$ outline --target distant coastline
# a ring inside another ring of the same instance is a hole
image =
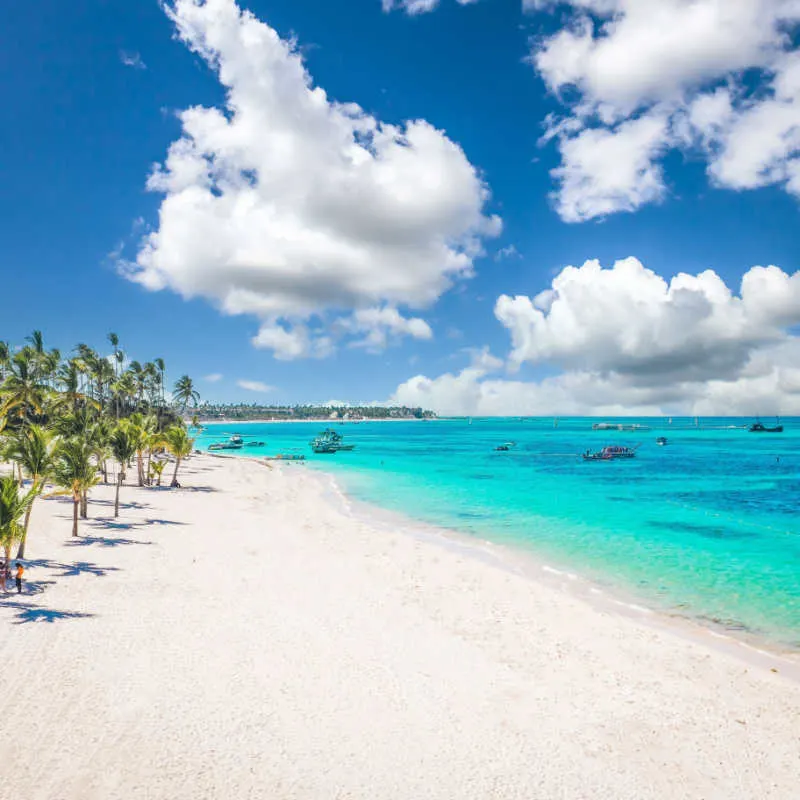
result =
[[[447,418],[431,417],[395,417],[351,419],[332,419],[328,417],[298,418],[254,418],[250,419],[230,418],[203,418],[198,416],[198,422],[204,426],[218,424],[290,424],[313,423],[318,424],[322,423],[335,424],[358,424],[364,422],[390,423],[395,422],[422,422],[439,421]],[[186,421],[191,421],[189,416]]]

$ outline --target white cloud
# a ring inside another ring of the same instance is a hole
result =
[[[338,324],[341,330],[355,334],[364,334],[363,338],[350,343],[352,347],[363,347],[370,351],[380,351],[386,347],[390,338],[397,339],[405,335],[420,340],[429,340],[433,338],[433,333],[428,323],[420,318],[405,318],[395,308],[387,307],[377,308],[361,309],[355,311],[351,317],[339,320]]]
[[[384,306],[421,308],[431,304],[457,280],[470,276],[485,237],[498,235],[501,221],[484,213],[490,192],[459,146],[423,119],[397,125],[383,123],[354,104],[332,101],[321,88],[314,86],[293,43],[282,40],[274,30],[229,0],[177,0],[166,7],[182,41],[210,65],[227,91],[225,108],[194,107],[180,113],[184,135],[171,145],[165,163],[155,168],[147,185],[163,195],[157,229],[143,239],[135,264],[127,265],[127,276],[152,290],[169,288],[185,297],[205,297],[226,313],[255,315],[262,323],[254,343],[286,358],[321,354],[334,346],[324,328],[328,316]]]
[[[647,413],[738,414],[800,413],[800,340],[792,331],[800,322],[800,272],[790,275],[775,267],[753,267],[744,275],[737,295],[711,269],[698,275],[679,274],[669,282],[629,257],[604,270],[596,260],[562,270],[549,288],[535,296],[499,297],[494,313],[511,334],[512,348],[506,365],[512,372],[524,364],[547,364],[564,372],[537,382],[492,377],[502,363],[482,351],[472,354],[472,363],[465,370],[433,379],[418,375],[400,386],[393,399],[450,414],[577,414]]]
[[[205,376],[204,378],[205,382],[214,383],[221,381],[224,376],[219,373],[213,373]]]
[[[737,189],[776,184],[800,195],[800,135],[797,131],[800,117],[800,56],[792,33],[800,21],[800,3],[795,0],[532,0],[525,6],[559,13],[568,8],[565,25],[532,45],[531,60],[549,88],[567,106],[567,117],[548,120],[548,138],[558,138],[563,164],[553,174],[558,181],[557,208],[566,221],[578,221],[636,207],[661,198],[665,190],[657,161],[671,148],[702,147],[709,158],[709,175],[717,185]],[[606,180],[619,174],[609,192],[602,191]],[[606,158],[595,155],[594,144],[604,146]]]
[[[655,161],[663,152],[669,139],[667,120],[658,114],[651,114],[623,122],[615,128],[586,128],[574,137],[561,137],[559,144],[563,164],[551,173],[560,182],[560,188],[554,195],[558,212],[565,221],[577,222],[619,211],[632,211],[644,204],[660,199],[666,191],[661,168]]]
[[[508,259],[517,258],[522,258],[522,254],[518,250],[514,244],[509,244],[509,245],[500,249],[495,255],[494,260],[497,262]]]
[[[121,63],[128,67],[139,70],[146,70],[147,66],[143,61],[140,54],[137,52],[131,52],[120,51],[119,55]]]
[[[255,348],[272,350],[275,358],[279,360],[293,360],[299,358],[325,358],[333,353],[335,349],[331,337],[310,331],[306,325],[296,324],[288,328],[276,323],[266,323],[260,327],[258,334],[251,340]]]
[[[390,12],[397,9],[403,11],[412,16],[433,11],[439,6],[440,0],[381,0],[384,12]],[[469,5],[479,1],[477,0],[456,0],[459,5]]]
[[[237,380],[237,386],[247,391],[259,393],[270,393],[275,388],[260,381],[246,380]]]

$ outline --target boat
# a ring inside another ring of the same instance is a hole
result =
[[[324,431],[312,440],[310,444],[314,453],[319,454],[330,454],[342,451],[348,452],[355,449],[355,445],[349,444],[344,444],[342,435],[330,428]]]
[[[278,455],[265,457],[264,461],[305,461],[305,455],[291,454],[276,454]]]
[[[237,450],[242,449],[244,445],[240,443],[239,444],[228,442],[221,443],[213,443],[209,445],[208,449],[209,451],[230,450]]]
[[[776,425],[771,427],[766,426],[758,420],[749,426],[748,430],[749,432],[762,433],[782,433],[784,429],[783,425],[779,424],[779,419],[776,417]]]
[[[607,446],[598,451],[587,450],[582,456],[585,461],[605,461],[634,458],[636,454],[636,448],[631,448],[624,446],[613,445],[615,446]]]
[[[592,425],[592,430],[613,430],[629,432],[644,431],[648,431],[652,428],[648,426],[640,424],[629,423],[614,423],[604,422],[602,423],[596,423]]]
[[[667,438],[662,436],[657,438],[656,442],[658,446],[663,446],[667,445]]]
[[[516,442],[506,442],[502,444],[495,447],[495,451],[504,451],[502,452],[508,451],[512,449],[516,446]]]

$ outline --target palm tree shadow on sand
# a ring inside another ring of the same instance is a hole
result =
[[[0,608],[7,608],[13,611],[15,617],[14,624],[22,624],[34,622],[43,622],[52,623],[63,620],[72,619],[93,618],[94,614],[82,612],[53,609],[11,599],[0,598]]]
[[[111,572],[115,572],[120,571],[120,568],[111,566],[103,566],[91,562],[83,561],[74,562],[70,564],[59,562],[49,559],[35,559],[27,561],[29,567],[40,567],[53,570],[62,570],[56,574],[56,577],[69,577],[78,576],[84,574],[90,574],[97,577],[101,577]]]

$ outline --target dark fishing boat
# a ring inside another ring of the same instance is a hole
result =
[[[634,458],[636,454],[636,448],[631,448],[623,446],[618,446],[607,446],[598,451],[587,450],[582,456],[585,461],[609,461],[613,460]]]
[[[242,449],[244,445],[241,443],[224,442],[222,443],[213,443],[208,446],[209,451],[232,450],[237,450]]]
[[[502,444],[495,447],[495,451],[499,451],[504,452],[509,451],[516,446],[516,442],[506,442]]]
[[[765,426],[759,419],[749,427],[748,431],[756,433],[782,433],[784,429],[783,425],[779,424],[779,419],[776,417],[776,425],[771,427]]]
[[[313,452],[317,454],[331,454],[342,451],[354,451],[355,445],[344,444],[342,435],[332,429],[327,429],[310,442]]]
[[[662,436],[657,438],[656,442],[658,446],[663,446],[667,445],[667,438]]]

